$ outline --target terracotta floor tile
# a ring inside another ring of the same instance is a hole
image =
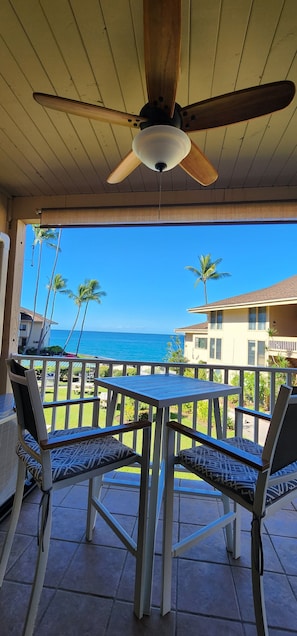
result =
[[[231,619],[239,620],[240,616],[237,601],[230,565],[225,565],[201,562],[183,559],[179,559],[178,568],[178,577],[177,610],[184,612],[191,612],[196,611],[200,614],[216,617],[225,617]],[[226,592],[227,594],[228,602],[226,602]]]
[[[140,622],[133,614],[133,610],[132,605],[116,601],[113,607],[110,622],[105,636],[174,636],[175,632],[175,616],[173,612],[164,617],[161,617],[159,612],[153,609],[150,616],[145,616]]]
[[[237,621],[233,621],[222,619],[191,614],[184,614],[179,611],[177,618],[177,627],[176,636],[196,636],[200,634],[212,636],[245,636],[243,627],[241,623]]]
[[[271,627],[281,629],[296,630],[297,620],[297,607],[296,598],[292,590],[287,577],[282,574],[271,572],[264,572],[264,587],[266,603],[266,609],[268,624]],[[251,576],[248,570],[239,568],[233,568],[233,573],[236,590],[238,596],[241,614],[244,621],[254,621],[254,614],[252,596]]]
[[[55,492],[50,556],[34,636],[50,636],[54,634],[66,636],[123,636],[195,636],[204,634],[211,636],[256,636],[250,570],[250,530],[251,514],[242,511],[241,557],[236,561],[227,553],[222,529],[217,531],[173,561],[172,590],[172,610],[166,617],[160,617],[162,558],[162,513],[157,529],[151,614],[140,621],[133,615],[135,561],[104,521],[98,516],[92,544],[85,541],[87,484]],[[264,547],[266,606],[271,636],[288,636],[296,633],[297,617],[297,500],[265,521]],[[24,501],[7,571],[0,595],[1,636],[21,636],[33,575],[37,546],[36,540],[39,494],[34,490]],[[221,505],[213,500],[178,494],[174,503],[174,542],[216,516]],[[125,489],[108,484],[104,489],[104,500],[128,532],[136,537],[137,523],[138,493],[130,487]],[[8,517],[0,525],[0,546],[2,545],[9,522]]]
[[[125,560],[127,556],[126,550],[122,549],[94,545],[85,543],[79,546],[75,556],[61,581],[61,587],[64,589],[83,592],[113,598],[116,596],[117,590]]]
[[[46,612],[35,630],[38,636],[51,636],[55,635],[72,636],[80,636],[93,634],[97,636],[105,636],[112,609],[112,600],[78,593],[73,593],[66,591],[58,590],[51,602]]]

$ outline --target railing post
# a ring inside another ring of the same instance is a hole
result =
[[[41,368],[40,376],[38,381],[41,393],[45,400],[59,399],[63,388],[65,388],[64,399],[70,399],[73,395],[73,378],[75,373],[80,371],[81,381],[79,389],[80,396],[84,397],[88,382],[87,371],[97,378],[107,367],[107,374],[111,376],[116,373],[126,375],[134,371],[138,374],[177,373],[184,375],[186,370],[190,370],[192,377],[227,383],[232,383],[235,377],[242,390],[239,399],[239,406],[245,406],[262,411],[265,406],[264,398],[268,390],[270,401],[270,413],[273,409],[280,383],[285,382],[292,384],[296,383],[297,368],[255,367],[231,366],[226,365],[158,362],[101,359],[91,358],[74,358],[55,356],[51,357],[29,356],[15,355],[15,358],[29,368]],[[208,435],[213,432],[211,428],[212,414],[212,405],[208,403],[208,411],[206,417],[206,423],[199,421],[197,403],[193,402],[192,411],[189,415],[189,425],[196,429],[206,424]],[[65,407],[64,426],[84,426],[84,417],[86,405],[82,404],[76,408],[75,417],[69,406]],[[95,425],[104,425],[107,412],[97,401],[94,406],[93,412],[87,419]],[[226,397],[223,402],[222,419],[225,435],[228,420],[229,408],[229,401]],[[56,427],[56,409],[53,407],[51,415],[48,409],[49,427],[53,432]],[[253,405],[250,401],[250,396],[247,392],[249,374],[255,378],[252,384],[253,398]],[[131,417],[138,420],[140,404],[136,401],[133,406],[133,412]],[[123,397],[120,409],[120,422],[125,421],[125,403]],[[53,386],[47,389],[48,373],[52,373],[54,377]],[[259,421],[255,421],[254,439],[258,440],[259,426]],[[61,382],[61,374],[64,369],[67,374],[67,382]],[[153,408],[148,406],[149,420],[153,418]],[[183,408],[179,407],[177,414],[181,420],[183,413]],[[98,389],[96,385],[93,392],[98,395]],[[133,441],[136,448],[136,436]]]

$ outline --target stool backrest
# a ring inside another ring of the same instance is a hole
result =
[[[36,375],[34,369],[26,369],[12,358],[7,360],[8,371],[14,396],[17,414],[18,425],[21,430],[21,438],[26,429],[38,443],[42,440],[47,440],[47,430],[43,412],[43,409],[37,382]]]
[[[297,460],[297,398],[296,389],[285,385],[282,385],[274,408],[269,429],[263,451],[263,457],[270,461],[271,467],[270,475],[284,468]]]

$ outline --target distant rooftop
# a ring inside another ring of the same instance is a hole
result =
[[[34,321],[37,323],[41,322],[42,324],[44,317],[40,314],[36,312],[35,313],[31,310],[25,309],[27,308],[20,307],[21,319],[24,320],[33,320],[33,315],[34,317]],[[46,322],[52,324],[58,324],[58,323],[54,321],[50,321],[47,317]]]
[[[206,321],[202,322],[189,326],[177,328],[175,330],[176,333],[185,333],[183,332],[191,333],[191,332],[195,333],[202,332],[206,332],[207,334],[208,328],[208,322]]]
[[[267,306],[289,304],[297,304],[297,275],[292,276],[271,286],[252,292],[231,297],[211,303],[189,309],[189,313],[206,313],[215,309],[234,309],[246,306]],[[190,331],[188,327],[186,331]]]

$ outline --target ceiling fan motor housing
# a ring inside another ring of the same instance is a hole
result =
[[[179,104],[175,104],[175,107],[173,116],[171,119],[169,116],[166,108],[161,108],[158,106],[147,103],[141,110],[139,115],[142,117],[146,117],[147,121],[140,123],[140,128],[143,129],[154,125],[158,125],[162,124],[166,125],[170,125],[180,129],[182,128],[182,123],[181,108]]]

